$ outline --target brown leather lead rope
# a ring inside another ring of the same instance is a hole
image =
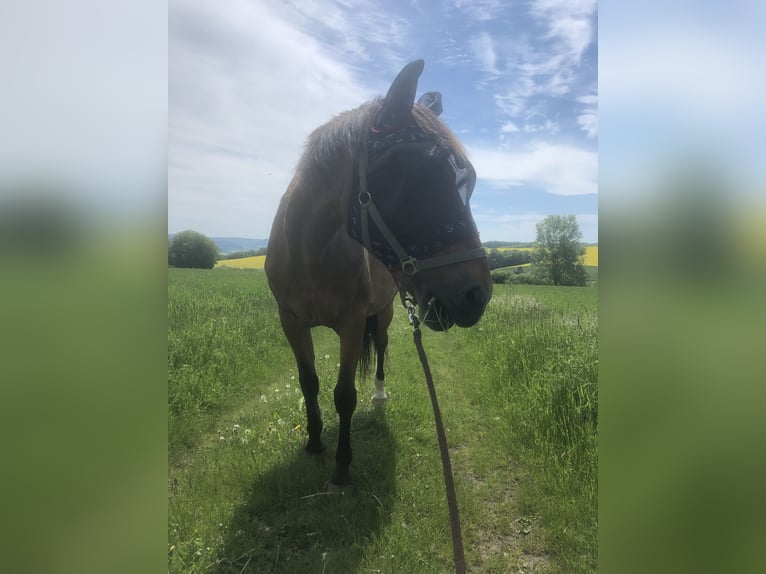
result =
[[[413,328],[413,338],[424,372],[433,408],[440,451],[448,503],[453,546],[453,552],[456,574],[465,574],[466,570],[463,543],[456,496],[446,436],[437,399],[435,388],[425,352],[422,343],[422,336],[419,326],[419,320],[416,314],[414,305],[410,303],[407,307],[408,318]]]

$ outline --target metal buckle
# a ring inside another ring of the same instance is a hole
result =
[[[358,200],[361,206],[366,207],[370,205],[371,201],[371,196],[369,192],[367,191],[361,191],[358,196]]]
[[[409,257],[401,261],[401,267],[403,272],[408,275],[413,276],[418,270],[417,265],[417,261],[414,257]]]

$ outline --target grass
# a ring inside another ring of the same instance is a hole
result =
[[[358,381],[359,403],[352,425],[354,490],[341,496],[326,493],[338,429],[331,396],[338,365],[338,338],[327,328],[313,330],[328,453],[319,461],[303,455],[305,415],[294,362],[281,330],[263,272],[226,269],[203,271],[173,269],[169,271],[169,572],[450,572],[452,555],[443,480],[429,399],[404,312],[398,310],[391,328],[387,376],[388,405],[381,411],[371,406],[372,381]],[[498,285],[487,313],[475,329],[423,334],[433,372],[450,444],[469,570],[479,572],[594,572],[596,561],[596,444],[597,290],[593,289]]]

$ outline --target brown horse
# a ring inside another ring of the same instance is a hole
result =
[[[385,401],[383,364],[396,291],[416,302],[421,320],[434,330],[444,330],[455,324],[465,328],[478,322],[491,296],[491,284],[486,257],[468,204],[475,182],[475,172],[457,138],[437,116],[441,109],[441,95],[431,91],[414,104],[415,91],[425,63],[421,59],[405,66],[393,82],[384,100],[378,99],[344,113],[314,131],[275,216],[269,241],[266,274],[277,303],[283,329],[294,353],[307,411],[308,453],[321,453],[324,449],[321,439],[322,421],[318,403],[319,383],[315,368],[311,327],[322,325],[332,328],[340,338],[340,369],[333,397],[339,418],[339,434],[332,485],[350,485],[349,467],[352,459],[350,436],[351,419],[357,403],[355,375],[359,363],[365,373],[373,340],[377,356],[375,403]]]

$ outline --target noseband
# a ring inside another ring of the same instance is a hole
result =
[[[419,126],[413,124],[383,133],[371,128],[369,145],[362,154],[358,165],[359,181],[359,192],[356,200],[357,206],[352,205],[350,210],[354,216],[358,212],[360,230],[355,227],[356,217],[349,216],[349,231],[352,237],[361,242],[369,252],[383,261],[390,271],[400,267],[408,280],[421,271],[486,257],[486,253],[483,247],[452,252],[444,255],[415,257],[413,253],[405,249],[386,223],[380,213],[368,189],[368,156],[371,151],[377,155],[399,144],[413,142],[430,140]],[[454,154],[450,154],[447,159],[455,175],[455,185],[461,202],[467,212],[470,194],[472,190],[469,185],[470,170],[466,167],[458,167]],[[439,241],[440,247],[450,246],[450,233],[457,227],[462,227],[461,233],[455,233],[458,238],[451,241],[452,245],[463,238],[470,232],[477,233],[471,218],[470,226],[461,218],[456,225],[448,224]],[[370,229],[370,219],[375,226],[386,245],[376,248],[371,238]]]

